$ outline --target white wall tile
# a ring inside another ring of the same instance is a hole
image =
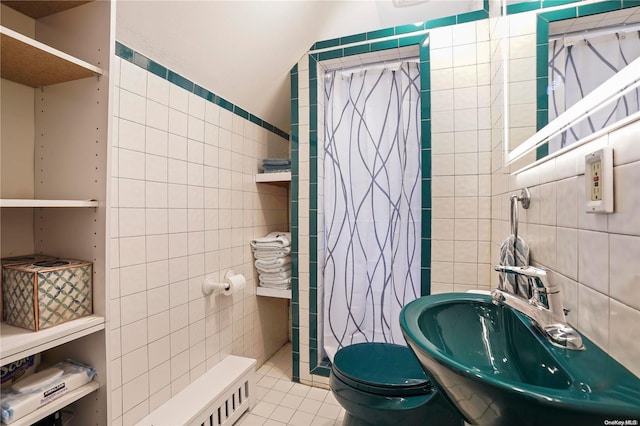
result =
[[[169,130],[168,129],[168,123],[169,111],[167,106],[154,101],[148,100],[146,105],[147,109],[146,112],[146,122],[147,126],[153,128],[165,131]]]
[[[608,348],[609,338],[609,300],[605,295],[594,290],[586,286],[580,285],[578,289],[578,329],[596,344],[606,351]]]
[[[577,267],[578,269],[578,232],[574,229],[557,227],[556,263],[557,271],[562,274],[574,280],[578,279]]]
[[[188,102],[188,111],[189,115],[198,119],[203,120],[205,119],[205,103],[206,103],[205,99],[195,94],[191,93],[190,92]]]
[[[540,224],[547,225],[555,225],[557,220],[557,211],[556,207],[557,203],[557,199],[556,182],[539,186],[540,193],[539,197],[540,209]]]
[[[151,366],[155,365],[152,361],[157,357],[160,363],[164,360],[169,359],[170,347],[169,343],[170,323],[170,312],[167,310],[148,317],[148,340],[150,347],[150,353],[149,357]],[[156,345],[166,345],[166,358],[163,358],[163,352],[152,352],[151,349],[156,347]]]
[[[127,354],[124,354],[122,358],[122,380],[124,384],[147,372],[149,368],[147,353],[147,347],[144,346]]]
[[[163,156],[151,155],[147,154],[145,157],[145,179],[148,181],[163,182],[167,182],[168,178],[168,163],[167,158]]]
[[[557,225],[559,226],[576,228],[578,224],[578,187],[577,189],[578,180],[576,176],[571,178],[562,180],[557,182],[556,190],[557,188]]]
[[[152,74],[148,74],[147,81],[147,96],[149,100],[154,101],[161,104],[165,106],[169,104],[169,95],[170,83],[166,80],[157,76]]]
[[[120,264],[122,267],[132,265],[143,263],[145,262],[145,241],[144,237],[129,237],[120,239]]]
[[[126,90],[120,90],[119,108],[120,118],[141,124],[145,124],[146,118],[146,98]]]
[[[127,61],[121,61],[120,72],[120,87],[124,89],[142,96],[146,96],[147,84],[147,72],[140,67]]]
[[[453,46],[453,67],[460,67],[477,64],[476,51],[476,44],[464,44],[466,45]]]
[[[142,264],[138,265],[120,268],[119,280],[120,286],[120,293],[122,297],[141,292],[146,290],[146,266]]]
[[[173,84],[169,84],[169,106],[173,109],[186,113],[188,113],[189,99],[189,93],[184,89]]]
[[[635,376],[640,376],[640,361],[638,355],[640,352],[640,327],[636,327],[640,322],[640,311],[637,310],[615,300],[611,299],[610,304],[609,339],[609,350],[611,355],[631,371]]]
[[[120,118],[118,121],[118,147],[136,151],[145,151],[145,128],[142,124]]]
[[[610,296],[618,300],[635,309],[640,310],[640,268],[638,264],[640,257],[640,237],[613,234],[609,234],[609,255],[610,263],[609,267],[610,289]]]
[[[122,386],[123,395],[123,410],[125,413],[148,398],[149,395],[148,390],[148,374],[144,374]]]
[[[169,133],[185,137],[189,136],[188,135],[188,115],[185,113],[172,108],[169,108],[169,118],[168,129]]]
[[[579,281],[596,290],[604,294],[609,294],[609,276],[608,272],[609,268],[609,237],[608,233],[587,231],[581,230],[579,233]]]
[[[144,166],[145,162],[145,154],[141,152],[132,151],[120,148],[119,151],[119,159],[118,157],[119,170],[118,175],[123,178],[144,180],[145,176],[145,170]]]
[[[146,128],[146,147],[145,149],[147,154],[150,154],[162,156],[167,156],[168,150],[168,132],[152,128]]]
[[[638,196],[638,184],[640,181],[640,162],[633,163],[614,167],[614,213],[608,216],[608,230],[610,232],[640,236],[640,203],[640,196]]]
[[[145,210],[143,209],[121,208],[116,210],[114,216],[119,216],[118,224],[119,226],[119,236],[123,237],[140,236],[145,235]]]
[[[147,315],[146,292],[142,291],[137,293],[128,295],[121,297],[121,320],[123,327],[123,334],[125,326],[135,322],[145,319]],[[123,353],[127,353],[124,350],[124,344],[125,340],[123,335]],[[146,337],[146,328],[145,330],[144,337]]]

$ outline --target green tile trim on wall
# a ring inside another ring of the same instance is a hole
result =
[[[263,128],[289,141],[289,134],[267,122],[249,113],[245,110],[198,85],[181,75],[163,66],[117,41],[116,40],[115,51],[117,56],[144,69],[149,72],[174,84],[184,89],[241,117],[251,121]]]
[[[430,29],[475,21],[489,18],[489,0],[484,0],[482,9],[455,15],[428,20],[419,24],[407,24],[343,37],[325,40],[316,42],[311,46],[310,51],[325,49],[369,41],[373,41],[388,37],[412,35],[418,37],[414,33]],[[414,43],[404,44],[400,41],[400,48]],[[343,47],[345,51],[356,46]],[[335,58],[326,58],[320,57],[320,60],[331,59]],[[402,40],[405,37],[400,37],[394,40]],[[345,57],[356,53],[344,54]]]
[[[428,34],[415,34],[408,32],[407,25],[397,30],[406,36],[398,39],[364,44],[336,49],[309,55],[309,142],[310,146],[309,183],[310,187],[309,220],[310,235],[318,228],[317,188],[318,184],[318,132],[323,130],[318,128],[318,84],[317,66],[319,61],[344,57],[370,52],[413,45],[417,45],[420,51],[421,91],[422,112],[430,115],[430,60],[429,47],[422,44]],[[423,202],[421,241],[422,246],[421,267],[421,295],[430,295],[431,259],[431,125],[430,116],[421,118],[422,140],[422,190]],[[318,261],[317,236],[311,236],[309,240],[309,349],[309,368],[311,374],[328,377],[331,365],[328,359],[320,359],[321,348],[318,348],[318,290],[317,275]],[[374,35],[389,34],[389,30],[340,38],[346,43],[367,40]],[[485,1],[485,10],[470,16],[466,14],[462,19],[484,19],[488,17],[488,1]],[[295,339],[293,347],[299,347],[299,335]],[[298,365],[294,367],[294,371],[299,371],[299,358],[293,358],[298,360]],[[293,216],[297,231],[297,215]],[[298,93],[292,89],[292,95]],[[292,310],[298,306],[292,304]],[[297,270],[293,273],[297,277]],[[292,184],[295,179],[292,175]]]
[[[298,216],[299,206],[298,196],[299,174],[299,117],[298,113],[299,99],[299,81],[298,66],[297,64],[292,67],[290,74],[291,114],[291,163],[292,163],[290,192],[291,206],[290,216],[291,220],[292,252],[292,278],[291,282],[292,290],[291,306],[292,328],[291,338],[292,340],[292,380],[295,382],[300,382],[300,317],[299,294],[299,246],[298,242],[299,236]]]
[[[536,129],[539,130],[548,124],[548,45],[549,23],[557,21],[575,18],[640,6],[640,0],[605,0],[605,1],[578,6],[564,8],[559,10],[544,12],[538,14],[536,26],[536,87],[537,105],[536,112]],[[576,3],[580,0],[546,0],[539,2],[542,8]],[[540,159],[548,155],[548,144],[545,144],[536,149],[536,159]]]

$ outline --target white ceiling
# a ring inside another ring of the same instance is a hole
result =
[[[482,7],[482,0],[389,0],[384,1],[356,0],[329,1],[325,0],[255,1],[234,0],[222,1],[213,0],[203,1],[181,0],[165,1],[149,0],[141,1],[119,0],[117,4],[116,35],[117,40],[287,132],[290,130],[290,106],[289,71],[305,52],[317,41],[468,12]]]

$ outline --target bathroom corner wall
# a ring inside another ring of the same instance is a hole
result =
[[[255,297],[256,277],[249,241],[274,230],[288,230],[288,190],[278,186],[254,183],[263,157],[289,157],[289,148],[285,133],[145,57],[121,46],[113,66],[114,95],[111,185],[111,308],[110,319],[112,416],[116,425],[133,424],[186,386],[229,354],[256,358],[259,366],[288,341],[288,302],[283,299]],[[205,276],[220,279],[229,268],[247,277],[246,290],[231,296],[203,296],[200,289]]]
[[[430,33],[432,145],[432,235],[431,294],[480,288],[487,289],[490,282],[491,212],[491,72],[490,56],[489,19],[433,29]]]
[[[516,175],[509,174],[518,167],[503,167],[503,133],[502,106],[500,97],[495,97],[493,107],[494,113],[492,171],[492,262],[497,262],[500,245],[509,233],[509,196],[519,192],[523,186],[531,190],[531,207],[527,210],[520,208],[519,234],[530,245],[532,265],[550,269],[552,281],[560,284],[565,306],[571,309],[567,321],[635,374],[640,376],[640,301],[640,270],[636,261],[640,258],[640,192],[637,188],[640,178],[640,147],[637,136],[640,131],[640,121]],[[535,111],[531,112],[531,104],[536,102],[536,93],[542,90],[536,86],[536,11],[506,16],[504,25],[495,24],[496,31],[511,30],[506,40],[509,48],[509,122],[512,128],[509,134],[512,145],[535,133]],[[614,214],[585,214],[585,191],[584,158],[586,153],[608,143],[614,149]],[[502,84],[499,72],[494,75],[494,92],[498,92]],[[500,48],[492,51],[492,59],[499,63]],[[492,273],[492,288],[497,285],[498,274]]]

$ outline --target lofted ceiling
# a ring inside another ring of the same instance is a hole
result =
[[[331,1],[327,0],[255,1],[233,0],[226,1],[156,0],[133,1],[121,0],[117,2],[116,39],[126,45],[192,80],[255,115],[288,132],[290,128],[290,106],[289,71],[309,48],[317,41],[468,12],[482,7],[482,0],[388,0],[384,1],[354,0]]]

